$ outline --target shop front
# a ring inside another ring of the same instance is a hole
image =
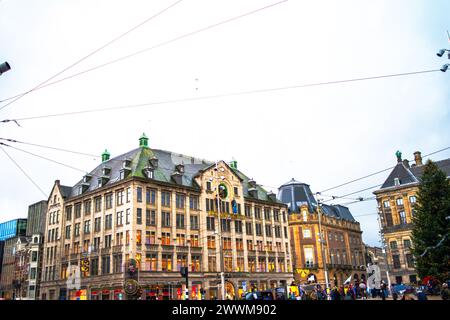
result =
[[[174,294],[173,292],[177,292],[177,287],[173,285],[167,284],[155,284],[153,285],[149,285],[144,289],[145,297],[148,300],[170,300],[172,299]]]
[[[78,290],[70,290],[69,293],[69,300],[89,300],[86,298],[88,297],[87,290],[88,289],[80,289]]]
[[[124,290],[120,288],[121,289],[114,289],[113,292],[114,296],[114,300],[125,300],[125,294]]]
[[[111,290],[107,289],[103,289],[101,292],[101,300],[111,300]]]

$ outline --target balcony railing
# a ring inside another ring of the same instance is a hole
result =
[[[146,244],[146,250],[149,251],[158,251],[159,245],[155,244]]]
[[[202,247],[200,246],[191,246],[190,248],[192,252],[200,252],[202,251]]]
[[[70,253],[70,258],[71,260],[75,259],[79,259],[78,258],[80,255],[80,253],[72,253],[71,255]]]
[[[306,263],[302,265],[302,268],[307,269],[318,269],[318,264],[316,263]]]
[[[170,251],[172,252],[174,248],[174,246],[169,244],[162,244],[161,246],[163,251]]]
[[[119,253],[123,251],[122,248],[123,250],[123,246],[121,245],[116,245],[114,246],[113,247],[113,253]]]
[[[101,250],[101,254],[107,254],[111,253],[111,247],[106,247],[108,248],[102,248]]]
[[[182,245],[176,247],[176,252],[187,253],[189,251],[189,247],[187,246],[180,246]]]

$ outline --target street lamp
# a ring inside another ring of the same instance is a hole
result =
[[[222,300],[225,300],[225,285],[224,268],[223,247],[222,240],[221,219],[220,202],[219,187],[220,183],[219,183],[216,188],[217,207],[218,215],[219,234],[220,256],[220,262],[221,268],[220,272],[221,282],[221,294]],[[216,160],[214,172],[218,175],[219,175],[218,164]],[[218,180],[224,178],[222,177],[214,177]]]
[[[9,64],[7,64],[9,63],[5,61],[4,63],[0,64],[0,75],[7,71],[9,71],[11,68]]]
[[[324,247],[325,241],[323,237],[322,227],[321,220],[321,212],[320,208],[321,202],[322,201],[318,200],[317,209],[318,216],[319,230],[319,240],[321,248],[322,256],[323,266],[325,277],[325,281],[326,289],[330,289],[329,288],[328,272],[326,262],[325,249]]]

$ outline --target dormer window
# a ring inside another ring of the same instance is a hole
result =
[[[154,170],[147,170],[147,178],[152,179],[154,179]]]
[[[149,159],[149,165],[154,169],[156,169],[158,166],[158,157],[157,159],[154,155],[153,157]]]
[[[394,178],[394,185],[396,186],[400,185],[400,181],[399,178]]]
[[[125,159],[122,164],[122,168],[126,169],[130,169],[131,167],[131,159]]]
[[[131,169],[129,167],[126,167],[122,168],[119,172],[119,179],[122,180],[127,178],[131,172]]]
[[[176,168],[175,166],[176,171],[182,174],[184,173],[184,165],[182,164],[178,164],[180,165],[176,165]]]
[[[104,168],[103,166],[103,170],[102,172],[104,176],[108,176],[110,174],[111,170],[111,168],[107,166],[105,166]]]
[[[87,174],[83,177],[83,182],[86,183],[87,183],[91,180],[92,176],[93,175]]]

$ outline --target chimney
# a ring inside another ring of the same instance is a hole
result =
[[[423,165],[422,160],[421,153],[420,151],[416,151],[415,153],[414,151],[414,157],[416,166],[420,166]]]
[[[403,165],[408,168],[411,167],[409,165],[409,161],[406,159],[403,160]]]

